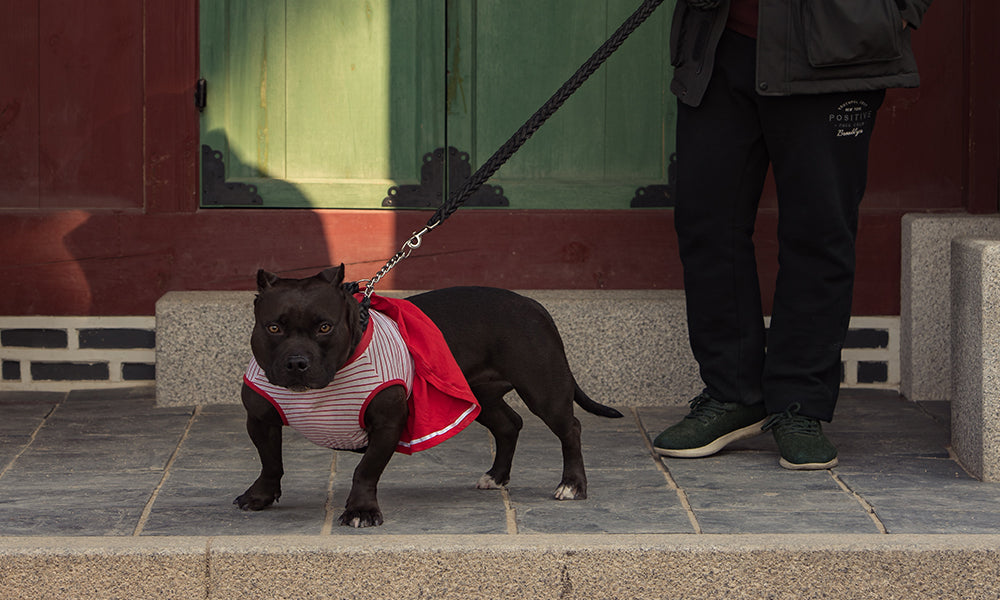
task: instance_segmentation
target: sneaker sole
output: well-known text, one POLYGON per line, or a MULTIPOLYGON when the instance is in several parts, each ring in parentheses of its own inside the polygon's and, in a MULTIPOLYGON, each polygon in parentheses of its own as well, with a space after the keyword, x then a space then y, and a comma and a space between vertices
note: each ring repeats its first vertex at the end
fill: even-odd
POLYGON ((704 446, 696 448, 676 449, 669 449, 653 447, 658 455, 676 458, 698 458, 712 455, 722 450, 724 447, 733 442, 754 437, 763 433, 761 428, 767 419, 765 418, 756 423, 731 432, 720 437, 708 444, 704 446))
POLYGON ((804 463, 800 464, 792 463, 783 458, 779 459, 779 463, 783 468, 791 470, 819 470, 830 469, 838 465, 838 458, 834 457, 832 460, 825 463, 804 463))

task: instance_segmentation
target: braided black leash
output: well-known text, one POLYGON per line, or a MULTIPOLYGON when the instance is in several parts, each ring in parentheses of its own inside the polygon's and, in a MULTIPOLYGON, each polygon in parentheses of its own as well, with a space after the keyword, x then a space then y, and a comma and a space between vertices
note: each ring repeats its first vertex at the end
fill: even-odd
POLYGON ((541 107, 458 189, 450 194, 448 200, 437 209, 424 228, 414 233, 376 275, 366 282, 362 303, 363 319, 367 318, 369 300, 376 283, 399 262, 408 256, 421 245, 423 235, 436 227, 449 217, 490 178, 621 45, 651 14, 661 4, 663 0, 645 0, 642 4, 541 107))

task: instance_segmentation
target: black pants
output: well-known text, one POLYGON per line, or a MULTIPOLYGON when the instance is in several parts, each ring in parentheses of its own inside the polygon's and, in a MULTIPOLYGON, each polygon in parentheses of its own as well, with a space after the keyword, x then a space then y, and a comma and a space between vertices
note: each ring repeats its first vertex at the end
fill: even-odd
POLYGON ((850 320, 855 264, 855 243, 859 205, 866 186, 869 143, 876 114, 885 90, 766 98, 755 93, 755 40, 727 31, 720 43, 711 82, 702 104, 694 108, 679 103, 677 131, 677 191, 675 221, 684 273, 690 342, 708 392, 719 401, 751 404, 764 401, 769 414, 781 412, 794 402, 801 405, 800 414, 831 421, 841 381, 841 350, 850 320), (770 329, 765 340, 760 288, 752 238, 758 205, 769 164, 773 170, 777 189, 779 264, 770 329))

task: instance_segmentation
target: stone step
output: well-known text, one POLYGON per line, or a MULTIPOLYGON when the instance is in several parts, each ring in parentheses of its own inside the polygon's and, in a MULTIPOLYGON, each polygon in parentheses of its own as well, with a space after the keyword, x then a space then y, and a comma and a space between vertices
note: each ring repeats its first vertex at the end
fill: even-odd
MULTIPOLYGON (((536 290, 519 292, 539 301, 550 311, 561 333, 572 370, 583 389, 599 403, 656 406, 683 404, 703 389, 688 342, 683 290, 536 290)), ((253 292, 188 291, 167 293, 156 304, 156 383, 158 404, 174 406, 238 403, 241 377, 250 357, 249 340, 252 327, 253 292)), ((897 317, 853 317, 843 356, 843 387, 870 387, 893 388, 899 380, 899 326, 897 317)), ((417 292, 386 291, 385 296, 404 297, 417 292)))
MULTIPOLYGON (((604 404, 657 405, 682 403, 702 390, 696 367, 688 345, 683 291, 671 290, 553 290, 520 292, 546 305, 558 325, 572 369, 580 385, 592 398, 604 404)), ((252 328, 253 292, 188 291, 167 293, 156 304, 156 381, 158 405, 181 406, 239 402, 240 379, 250 357, 249 339, 252 328)), ((388 292, 385 296, 404 297, 416 292, 388 292)))
POLYGON ((425 598, 469 600, 479 598, 578 598, 582 599, 667 598, 703 599, 734 598, 995 598, 1000 596, 1000 536, 916 535, 633 535, 542 535, 512 539, 507 536, 360 536, 71 538, 6 538, 0 547, 0 596, 7 598, 140 599, 151 598, 425 598))

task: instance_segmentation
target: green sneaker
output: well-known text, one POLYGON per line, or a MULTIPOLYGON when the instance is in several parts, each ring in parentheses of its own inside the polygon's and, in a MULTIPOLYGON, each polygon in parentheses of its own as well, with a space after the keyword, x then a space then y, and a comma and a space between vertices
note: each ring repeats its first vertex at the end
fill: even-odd
POLYGON ((750 406, 737 403, 725 403, 717 401, 709 396, 707 392, 703 392, 690 401, 691 411, 682 421, 666 429, 656 437, 653 444, 655 451, 660 455, 682 458, 695 458, 708 456, 718 452, 731 442, 752 437, 763 433, 761 427, 766 419, 766 411, 762 403, 750 406))
POLYGON ((770 429, 779 448, 781 456, 779 464, 786 469, 799 470, 817 470, 834 468, 838 463, 837 448, 823 435, 820 420, 796 414, 801 406, 796 403, 788 407, 785 412, 772 415, 763 427, 764 431, 770 429))

